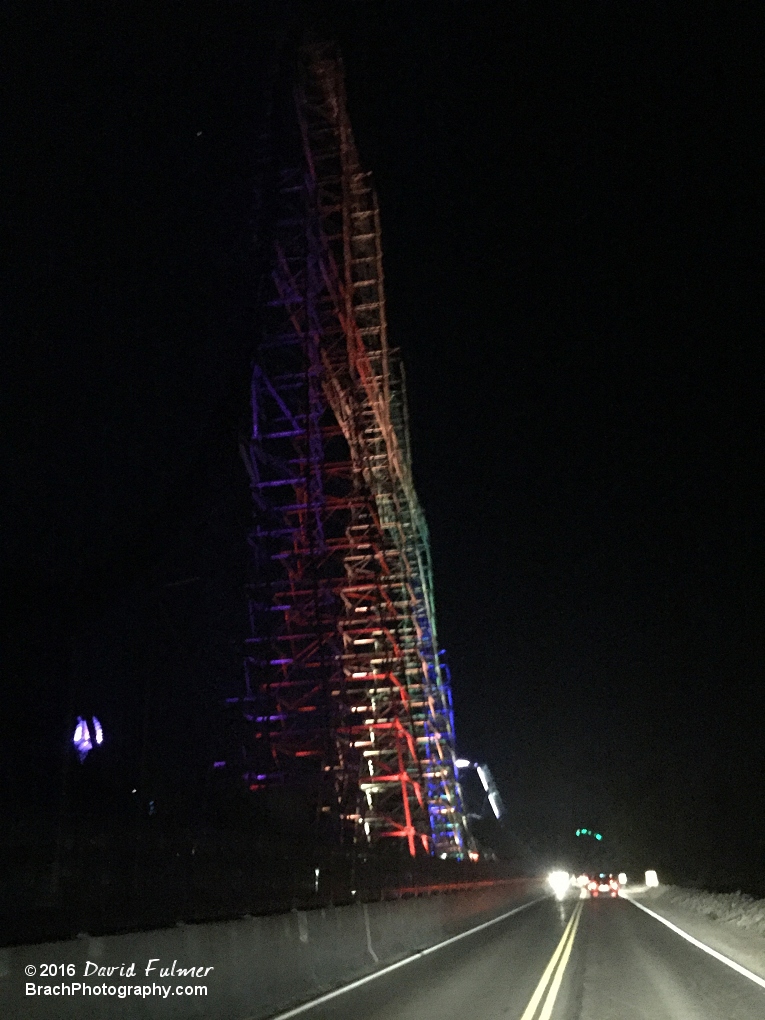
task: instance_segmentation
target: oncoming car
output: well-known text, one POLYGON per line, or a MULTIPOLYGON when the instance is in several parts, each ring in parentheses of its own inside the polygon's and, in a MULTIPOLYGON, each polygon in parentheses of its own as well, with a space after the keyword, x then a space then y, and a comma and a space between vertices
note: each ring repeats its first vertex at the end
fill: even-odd
POLYGON ((601 874, 596 876, 591 877, 586 887, 592 897, 597 897, 602 894, 614 897, 618 896, 620 887, 618 879, 611 874, 601 874))

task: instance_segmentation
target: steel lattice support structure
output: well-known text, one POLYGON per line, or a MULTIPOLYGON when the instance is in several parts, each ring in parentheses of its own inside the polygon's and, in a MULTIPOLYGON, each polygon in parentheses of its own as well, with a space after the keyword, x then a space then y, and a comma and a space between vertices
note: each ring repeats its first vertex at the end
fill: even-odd
POLYGON ((346 109, 342 63, 333 46, 312 42, 299 51, 290 103, 274 106, 262 205, 271 212, 263 329, 252 374, 252 433, 246 455, 255 512, 250 542, 255 570, 249 601, 251 631, 245 663, 246 692, 241 701, 249 731, 247 779, 253 791, 284 785, 341 839, 362 843, 403 838, 411 855, 421 852, 462 859, 469 837, 456 773, 451 695, 437 645, 428 531, 412 481, 404 374, 398 351, 388 347, 378 204, 369 174, 361 169, 346 109))

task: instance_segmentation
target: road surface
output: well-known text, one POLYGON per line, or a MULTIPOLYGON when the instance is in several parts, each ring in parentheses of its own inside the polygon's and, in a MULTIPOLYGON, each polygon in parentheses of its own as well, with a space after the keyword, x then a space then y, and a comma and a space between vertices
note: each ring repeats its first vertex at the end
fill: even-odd
POLYGON ((493 925, 306 1008, 280 1014, 286 1020, 421 1020, 432 1016, 442 1020, 748 1020, 765 1019, 765 988, 687 941, 626 899, 580 899, 573 896, 562 901, 545 899, 493 925))

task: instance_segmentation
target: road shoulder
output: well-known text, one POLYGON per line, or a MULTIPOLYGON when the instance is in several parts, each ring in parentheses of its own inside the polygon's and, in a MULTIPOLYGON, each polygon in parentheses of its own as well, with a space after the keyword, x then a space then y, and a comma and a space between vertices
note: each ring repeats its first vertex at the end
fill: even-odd
POLYGON ((701 942, 761 977, 765 980, 765 936, 756 931, 741 928, 729 922, 710 918, 675 902, 669 902, 667 896, 662 894, 664 890, 660 887, 656 890, 629 890, 624 894, 626 899, 633 899, 658 914, 701 942))

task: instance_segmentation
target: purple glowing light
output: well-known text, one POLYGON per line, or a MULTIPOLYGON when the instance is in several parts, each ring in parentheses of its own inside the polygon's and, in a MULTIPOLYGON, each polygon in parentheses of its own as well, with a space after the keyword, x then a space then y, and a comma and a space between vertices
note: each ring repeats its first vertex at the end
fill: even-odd
MULTIPOLYGON (((83 763, 87 755, 93 748, 93 740, 91 737, 91 730, 86 720, 81 717, 78 717, 74 733, 72 738, 72 742, 77 750, 80 762, 83 763)), ((97 745, 103 744, 103 731, 100 722, 96 717, 92 717, 91 722, 93 729, 93 737, 97 745)))
POLYGON ((83 762, 85 758, 93 746, 91 741, 89 728, 83 717, 78 717, 78 719, 73 737, 73 742, 78 752, 80 762, 83 762))

